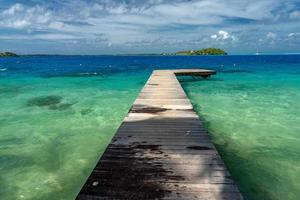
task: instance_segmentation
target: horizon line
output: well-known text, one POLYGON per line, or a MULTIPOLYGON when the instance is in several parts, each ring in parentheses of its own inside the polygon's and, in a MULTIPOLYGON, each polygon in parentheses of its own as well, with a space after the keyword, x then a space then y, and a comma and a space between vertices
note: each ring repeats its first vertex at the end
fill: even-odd
POLYGON ((126 53, 108 54, 63 54, 57 53, 59 54, 49 53, 36 53, 22 54, 18 54, 16 55, 23 56, 122 56, 139 55, 144 56, 142 55, 157 56, 227 56, 250 55, 257 55, 255 56, 264 55, 300 55, 300 52, 292 53, 286 52, 282 52, 280 53, 246 53, 236 54, 218 55, 176 55, 172 55, 172 53, 165 55, 167 54, 161 53, 126 53))

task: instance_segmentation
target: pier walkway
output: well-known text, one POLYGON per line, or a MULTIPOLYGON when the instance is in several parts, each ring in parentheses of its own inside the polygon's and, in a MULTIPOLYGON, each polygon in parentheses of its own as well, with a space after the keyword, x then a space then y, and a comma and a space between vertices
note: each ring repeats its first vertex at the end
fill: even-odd
POLYGON ((186 69, 184 70, 158 70, 154 71, 144 87, 109 145, 78 195, 77 200, 123 199, 134 200, 154 199, 221 200, 239 200, 243 199, 235 183, 232 179, 201 121, 198 117, 176 77, 182 75, 202 76, 207 77, 216 73, 210 70, 186 69))

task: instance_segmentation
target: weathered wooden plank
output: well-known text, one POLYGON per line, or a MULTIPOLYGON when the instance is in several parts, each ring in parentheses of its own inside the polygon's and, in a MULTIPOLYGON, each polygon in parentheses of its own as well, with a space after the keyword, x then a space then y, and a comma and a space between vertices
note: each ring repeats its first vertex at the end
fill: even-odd
POLYGON ((194 111, 192 106, 176 77, 182 75, 190 75, 207 77, 215 73, 214 71, 189 69, 190 70, 164 70, 154 71, 141 92, 109 145, 78 195, 76 200, 125 199, 173 199, 238 200, 243 199, 234 181, 231 177, 211 140, 209 135, 203 124, 194 111))

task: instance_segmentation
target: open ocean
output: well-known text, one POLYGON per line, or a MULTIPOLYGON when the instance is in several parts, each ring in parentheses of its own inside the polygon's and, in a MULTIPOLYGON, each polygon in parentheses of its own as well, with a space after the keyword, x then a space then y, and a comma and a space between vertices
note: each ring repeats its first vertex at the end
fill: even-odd
POLYGON ((193 68, 198 67, 218 70, 217 75, 209 79, 179 78, 200 117, 204 120, 213 140, 233 177, 237 182, 243 195, 250 200, 298 200, 300 196, 300 55, 260 55, 258 56, 28 56, 13 58, 0 58, 0 200, 70 200, 74 199, 126 114, 153 69, 193 68))

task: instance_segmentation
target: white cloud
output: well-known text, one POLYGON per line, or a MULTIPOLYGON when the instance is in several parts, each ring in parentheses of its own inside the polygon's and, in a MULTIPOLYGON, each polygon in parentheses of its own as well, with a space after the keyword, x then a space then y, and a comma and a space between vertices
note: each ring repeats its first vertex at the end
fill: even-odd
POLYGON ((268 32, 266 36, 266 38, 272 40, 276 40, 277 36, 277 34, 272 32, 268 32))
POLYGON ((300 36, 300 32, 295 32, 297 33, 292 32, 294 33, 289 33, 288 36, 289 39, 292 39, 297 37, 300 36))
POLYGON ((230 38, 230 36, 228 32, 222 30, 221 29, 218 33, 220 37, 221 40, 225 40, 229 38, 230 38))
POLYGON ((18 12, 20 12, 24 10, 24 6, 21 4, 17 3, 15 4, 8 9, 4 10, 2 13, 5 15, 13 15, 17 13, 18 12))
POLYGON ((147 25, 153 27, 171 26, 175 24, 184 25, 209 25, 222 24, 226 18, 232 18, 234 17, 253 20, 271 19, 273 17, 271 13, 273 7, 277 5, 276 0, 263 0, 258 3, 252 3, 249 1, 238 2, 233 0, 226 2, 219 0, 185 1, 172 1, 172 2, 160 0, 149 0, 142 4, 128 3, 113 1, 100 1, 97 3, 89 3, 85 1, 77 0, 79 1, 65 1, 62 7, 52 10, 36 5, 30 8, 18 3, 3 11, 1 15, 2 25, 13 27, 13 22, 24 18, 27 22, 25 27, 30 25, 37 26, 47 22, 47 20, 83 20, 87 22, 92 20, 98 22, 98 24, 107 22, 112 23, 125 23, 133 25, 147 25), (10 14, 10 20, 5 16, 10 14), (78 13, 78 7, 80 7, 80 11, 78 13), (48 18, 51 14, 51 19, 48 18))
POLYGON ((300 19, 300 11, 294 11, 289 14, 291 15, 289 15, 291 19, 300 19))
MULTIPOLYGON (((247 40, 248 43, 252 43, 263 37, 263 41, 278 40, 282 34, 286 38, 289 33, 298 32, 299 26, 295 23, 292 28, 286 29, 282 29, 281 33, 267 33, 278 25, 274 24, 274 20, 278 15, 277 11, 279 7, 282 12, 284 11, 285 2, 276 0, 260 0, 259 2, 248 0, 241 1, 231 0, 194 0, 190 1, 176 0, 148 0, 142 1, 130 0, 126 1, 112 0, 84 1, 86 0, 74 0, 55 1, 56 7, 49 3, 50 1, 40 0, 38 4, 22 4, 18 3, 10 6, 0 12, 0 29, 10 28, 19 31, 20 38, 13 35, 1 36, 3 38, 18 38, 48 40, 90 40, 91 43, 97 39, 97 34, 101 34, 107 41, 108 46, 112 45, 135 44, 149 46, 149 44, 159 45, 167 44, 170 46, 178 44, 186 43, 198 45, 224 44, 228 45, 247 40)), ((280 15, 290 19, 296 19, 300 13, 294 10, 289 10, 284 13, 280 13, 280 15)), ((288 26, 287 23, 282 23, 281 26, 288 26)))
POLYGON ((30 27, 34 27, 39 28, 43 26, 46 27, 48 26, 50 21, 54 18, 53 13, 40 6, 29 7, 31 8, 26 7, 21 4, 18 3, 5 10, 0 13, 0 26, 5 27, 13 28, 17 29, 21 29, 30 27))
POLYGON ((217 41, 224 41, 228 40, 232 41, 236 41, 237 39, 236 37, 230 34, 226 31, 222 30, 219 30, 217 34, 214 34, 210 36, 210 38, 215 39, 217 41))

